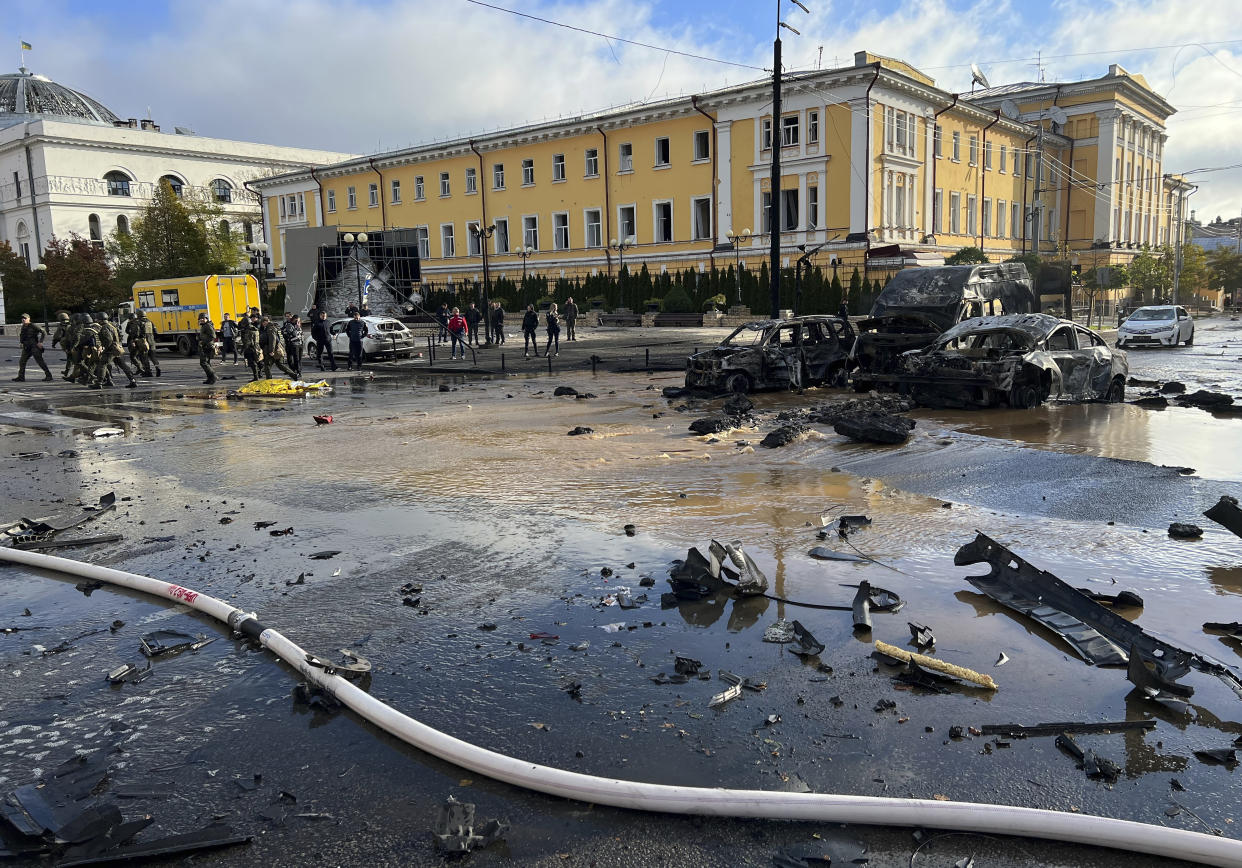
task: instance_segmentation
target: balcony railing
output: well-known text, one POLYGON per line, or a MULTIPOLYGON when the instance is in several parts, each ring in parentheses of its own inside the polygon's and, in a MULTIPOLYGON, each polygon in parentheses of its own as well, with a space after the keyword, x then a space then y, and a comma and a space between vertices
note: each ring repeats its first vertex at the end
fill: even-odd
MULTIPOLYGON (((156 182, 129 181, 129 195, 114 195, 109 192, 109 182, 102 178, 46 175, 34 177, 34 192, 35 196, 62 195, 99 197, 120 201, 129 200, 151 200, 156 192, 156 182)), ((215 190, 209 186, 192 186, 186 185, 181 188, 181 197, 187 201, 217 203, 215 190)), ((258 206, 257 197, 244 187, 233 187, 231 191, 231 202, 221 203, 226 206, 258 206)), ((7 205, 18 200, 18 183, 0 184, 0 204, 7 205)), ((30 194, 29 185, 23 182, 20 186, 22 197, 28 200, 30 194)))

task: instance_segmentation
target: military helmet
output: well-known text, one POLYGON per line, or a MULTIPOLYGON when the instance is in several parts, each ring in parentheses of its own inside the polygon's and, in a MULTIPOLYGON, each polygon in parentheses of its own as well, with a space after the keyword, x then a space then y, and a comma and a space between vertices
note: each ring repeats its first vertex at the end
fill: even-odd
POLYGON ((138 310, 137 312, 137 316, 142 319, 146 319, 146 315, 145 310, 138 310))
POLYGON ((93 314, 93 318, 95 322, 101 323, 105 321, 106 317, 104 313, 100 311, 93 314))
POLYGON ((69 316, 67 312, 62 311, 58 315, 58 320, 62 322, 69 322, 69 316))

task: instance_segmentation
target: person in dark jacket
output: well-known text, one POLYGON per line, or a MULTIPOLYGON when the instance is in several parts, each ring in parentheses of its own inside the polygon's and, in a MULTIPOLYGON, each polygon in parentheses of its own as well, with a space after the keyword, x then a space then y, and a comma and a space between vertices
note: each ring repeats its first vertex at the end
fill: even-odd
POLYGON ((319 311, 316 319, 312 321, 311 336, 316 348, 316 360, 321 371, 325 370, 323 362, 323 356, 326 352, 331 371, 337 371, 337 366, 333 353, 332 340, 327 319, 327 311, 319 311))
POLYGON ((532 345, 537 358, 538 356, 538 340, 537 331, 539 323, 539 318, 532 304, 528 306, 523 316, 522 326, 524 341, 525 358, 529 359, 532 345))
POLYGON ((25 370, 28 360, 33 357, 38 366, 42 369, 45 375, 44 380, 49 382, 53 377, 43 358, 43 341, 46 335, 43 328, 33 323, 29 314, 22 314, 19 336, 20 352, 18 377, 13 378, 15 382, 25 382, 25 370))
POLYGON ((573 297, 568 297, 562 312, 566 326, 566 333, 567 341, 576 341, 575 323, 579 315, 579 308, 574 302, 573 297))
POLYGON ((448 342, 449 337, 448 330, 449 311, 447 305, 442 303, 436 313, 435 318, 439 325, 439 330, 437 342, 441 344, 448 342))
POLYGON ((478 327, 483 318, 482 312, 477 309, 475 303, 471 303, 469 307, 464 314, 467 325, 467 336, 466 340, 467 344, 473 342, 475 346, 480 346, 478 327))
POLYGON ((232 364, 236 366, 238 359, 236 340, 238 335, 236 322, 231 319, 229 313, 225 311, 219 331, 222 344, 221 357, 222 363, 228 354, 232 353, 232 364))
POLYGON ((288 364, 296 373, 298 378, 301 379, 301 365, 303 349, 302 341, 303 337, 302 324, 299 316, 295 314, 289 314, 281 328, 281 332, 288 364))
POLYGON ((558 307, 554 302, 550 307, 546 315, 546 322, 547 344, 545 348, 545 358, 549 355, 559 356, 559 339, 560 327, 558 319, 558 307), (552 349, 555 343, 555 351, 552 349))
POLYGON ((504 311, 502 305, 498 302, 492 302, 493 308, 491 315, 491 325, 493 332, 493 339, 498 344, 505 344, 504 325, 504 311))
POLYGON ((216 355, 216 331, 207 313, 201 313, 198 318, 199 324, 197 346, 201 366, 207 378, 203 381, 205 385, 214 385, 217 380, 216 376, 211 366, 211 361, 216 355))
POLYGON ((362 371, 364 355, 362 340, 369 332, 368 324, 361 318, 359 312, 355 311, 351 319, 344 328, 349 340, 349 361, 346 370, 352 370, 356 364, 357 370, 362 371))

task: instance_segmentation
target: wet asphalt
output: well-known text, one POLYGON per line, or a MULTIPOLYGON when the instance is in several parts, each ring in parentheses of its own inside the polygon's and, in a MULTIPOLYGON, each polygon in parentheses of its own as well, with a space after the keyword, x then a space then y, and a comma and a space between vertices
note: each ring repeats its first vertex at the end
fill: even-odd
MULTIPOLYGON (((88 528, 125 534, 124 543, 64 552, 197 588, 250 609, 312 651, 349 647, 375 663, 370 692, 432 726, 505 753, 593 774, 660 782, 998 802, 1095 813, 1237 836, 1236 772, 1197 761, 1194 749, 1225 746, 1242 733, 1238 698, 1200 676, 1191 708, 1176 714, 1134 695, 1120 672, 1086 668, 1052 635, 1002 611, 964 582, 951 554, 980 527, 1068 581, 1134 588, 1149 601, 1139 622, 1236 664, 1242 645, 1202 634, 1198 621, 1242 619, 1242 541, 1208 523, 1198 545, 1173 544, 1162 532, 1170 520, 1192 519, 1222 493, 1240 494, 1238 462, 1226 454, 1242 422, 1184 408, 1086 407, 960 416, 919 411, 915 438, 901 450, 853 446, 826 431, 779 451, 753 449, 778 412, 849 395, 828 390, 758 397, 762 425, 708 440, 686 435, 687 422, 712 408, 659 398, 675 373, 589 373, 589 354, 637 359, 639 343, 620 331, 570 352, 558 375, 485 378, 380 365, 364 377, 335 377, 335 393, 321 399, 240 401, 197 386, 195 362, 174 360, 156 388, 94 394, 58 383, 7 392, 0 411, 6 518, 55 513, 114 489, 120 507, 88 528), (860 577, 900 592, 907 610, 876 618, 875 637, 904 646, 907 619, 932 623, 944 658, 994 674, 1003 690, 927 695, 896 689, 843 614, 762 601, 711 600, 661 609, 670 560, 713 537, 742 538, 781 594, 794 599, 846 603, 860 577), (948 738, 950 726, 1085 718, 1156 720, 1153 732, 1079 738, 1125 768, 1115 785, 1089 780, 1046 739, 948 738), (901 572, 873 565, 822 565, 805 558, 823 512, 867 512, 876 523, 849 541, 901 572), (759 638, 776 617, 800 618, 827 647, 815 666, 759 638), (722 668, 766 682, 765 690, 708 710, 722 668), (713 680, 660 686, 650 676, 672 670, 673 652, 703 660, 713 680), (623 586, 650 599, 636 611, 605 604, 623 586), (551 399, 550 388, 564 381, 597 398, 551 399), (578 423, 597 429, 580 444, 563 433, 578 423), (402 585, 420 586, 418 606, 402 605, 402 585), (318 429, 308 416, 325 411, 338 421, 318 429), (106 424, 126 433, 95 439, 90 432, 106 424)), ((157 785, 167 796, 121 802, 126 813, 153 813, 156 831, 186 832, 218 818, 255 837, 251 845, 196 858, 211 865, 438 864, 428 832, 436 807, 449 793, 513 824, 505 842, 471 856, 472 863, 502 865, 767 864, 780 847, 822 853, 836 829, 820 824, 659 817, 543 797, 480 778, 400 744, 349 714, 295 705, 288 669, 189 612, 107 587, 86 597, 63 578, 0 567, 0 625, 21 631, 0 636, 0 790, 25 782, 74 749, 112 749, 116 781, 157 785), (140 634, 165 626, 219 638, 198 652, 158 661, 146 682, 111 687, 102 673, 137 655, 140 634)), ((946 865, 968 856, 987 865, 1159 865, 1166 861, 1023 839, 942 836, 920 846, 910 830, 854 827, 844 837, 866 844, 873 865, 946 865)), ((1223 319, 1203 322, 1195 348, 1131 353, 1131 374, 1241 392, 1242 331, 1223 319)), ((670 359, 709 338, 698 332, 658 337, 670 359)))

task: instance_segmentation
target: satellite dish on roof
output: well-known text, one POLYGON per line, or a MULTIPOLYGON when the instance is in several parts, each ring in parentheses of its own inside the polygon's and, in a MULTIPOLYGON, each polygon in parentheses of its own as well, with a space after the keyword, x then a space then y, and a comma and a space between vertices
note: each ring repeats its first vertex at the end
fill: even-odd
POLYGON ((1005 99, 1001 102, 1000 109, 1002 114, 1007 118, 1011 120, 1017 120, 1020 116, 1020 110, 1018 105, 1013 99, 1005 99))
POLYGON ((973 92, 973 87, 976 83, 986 89, 990 87, 988 80, 977 64, 971 63, 972 89, 973 92))
POLYGON ((1066 113, 1061 107, 1053 106, 1048 111, 1048 116, 1055 125, 1063 126, 1066 124, 1068 118, 1066 113))

